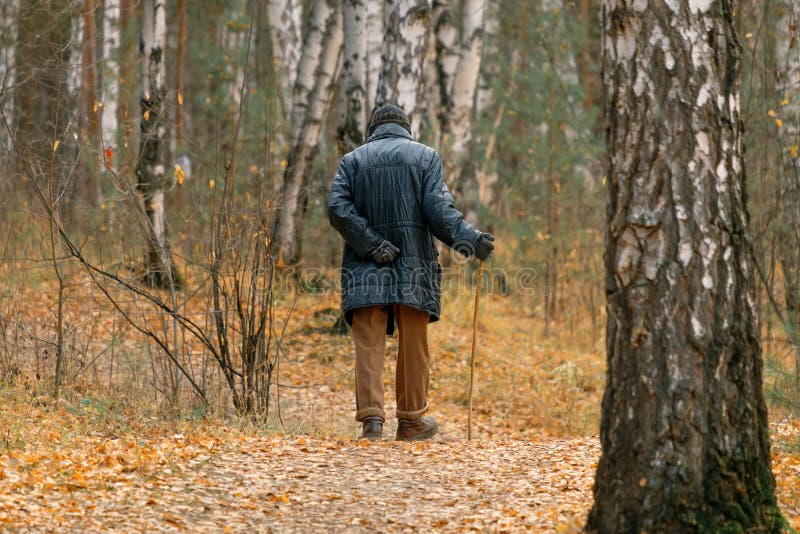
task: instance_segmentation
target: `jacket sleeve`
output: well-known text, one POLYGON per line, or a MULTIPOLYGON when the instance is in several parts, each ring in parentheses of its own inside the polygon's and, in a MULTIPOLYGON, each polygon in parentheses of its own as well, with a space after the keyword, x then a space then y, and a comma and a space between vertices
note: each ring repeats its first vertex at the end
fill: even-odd
POLYGON ((473 256, 477 240, 481 237, 481 233, 463 219, 463 214, 455 208, 453 198, 447 186, 443 180, 441 159, 438 154, 434 153, 431 163, 428 167, 422 179, 422 209, 425 220, 432 234, 448 246, 467 256, 473 256))
POLYGON ((367 220, 358 213, 353 202, 352 189, 346 170, 344 161, 341 161, 337 173, 330 190, 328 200, 328 215, 330 223, 342 236, 348 245, 355 251, 357 255, 363 258, 382 243, 383 237, 371 228, 367 220))

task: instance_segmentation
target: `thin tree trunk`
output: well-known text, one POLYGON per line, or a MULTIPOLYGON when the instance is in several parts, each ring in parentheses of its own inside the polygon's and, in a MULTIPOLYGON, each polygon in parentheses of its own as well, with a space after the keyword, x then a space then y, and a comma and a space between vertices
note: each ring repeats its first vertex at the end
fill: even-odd
POLYGON ((450 118, 446 131, 449 138, 445 144, 449 146, 449 164, 448 177, 452 184, 459 184, 461 171, 465 162, 471 138, 472 122, 474 114, 474 100, 481 63, 483 40, 483 28, 486 0, 467 0, 464 7, 464 35, 462 40, 460 58, 453 78, 451 90, 451 106, 448 114, 450 118))
POLYGON ((165 193, 168 185, 165 170, 164 152, 166 147, 165 103, 166 97, 166 6, 165 0, 143 0, 142 46, 142 79, 143 85, 141 101, 140 148, 136 173, 149 223, 146 255, 147 283, 160 288, 172 288, 180 283, 172 258, 167 238, 167 227, 165 193))
POLYGON ((383 39, 385 23, 384 2, 376 1, 367 1, 367 54, 366 58, 367 66, 366 82, 367 86, 366 91, 366 98, 367 106, 365 110, 366 121, 368 120, 375 105, 377 96, 377 88, 382 66, 383 39))
POLYGON ((775 481, 771 470, 767 412, 762 390, 762 353, 755 321, 754 272, 749 241, 738 83, 741 48, 733 26, 733 5, 727 0, 712 2, 683 1, 630 5, 621 0, 603 0, 604 72, 607 143, 607 226, 606 243, 607 339, 607 377, 602 409, 601 434, 602 455, 597 470, 588 529, 603 533, 632 532, 780 532, 783 524, 775 502, 775 481))
POLYGON ((302 29, 302 0, 267 0, 267 14, 270 27, 270 35, 272 44, 273 60, 279 74, 280 92, 281 103, 285 114, 289 117, 293 99, 293 86, 297 78, 298 68, 304 67, 301 57, 302 29))
POLYGON ((438 84, 438 117, 440 122, 439 141, 440 146, 445 141, 444 134, 449 131, 449 112, 452 108, 452 94, 453 80, 459 63, 458 30, 454 23, 452 10, 446 2, 442 2, 435 10, 436 15, 434 19, 435 25, 434 29, 436 58, 435 65, 438 84))
POLYGON ((397 103, 411 118, 413 130, 417 130, 420 122, 419 111, 423 99, 424 81, 424 66, 427 53, 429 18, 431 9, 430 0, 386 0, 387 18, 382 68, 378 84, 376 106, 391 102, 397 103))
POLYGON ((338 130, 338 142, 340 155, 351 151, 363 143, 366 127, 366 114, 367 102, 366 97, 367 75, 367 9, 364 0, 344 0, 342 6, 344 41, 344 54, 342 68, 342 84, 344 100, 343 115, 340 119, 338 130))
POLYGON ((768 70, 767 77, 776 72, 774 108, 780 111, 775 126, 781 134, 780 141, 783 162, 780 183, 780 231, 778 237, 778 252, 783 273, 786 311, 786 331, 795 351, 795 377, 797 389, 800 393, 800 9, 794 2, 779 2, 770 8, 779 12, 779 17, 773 37, 777 37, 775 56, 778 68, 768 70))
POLYGON ((311 8, 309 29, 304 41, 301 56, 293 89, 290 131, 292 144, 296 143, 298 138, 301 134, 306 116, 310 107, 310 100, 309 96, 315 85, 317 70, 320 65, 320 59, 325 51, 323 47, 323 42, 334 13, 331 0, 314 0, 311 8))
POLYGON ((94 206, 98 205, 101 196, 98 176, 99 172, 98 162, 101 154, 100 109, 100 104, 98 96, 98 84, 97 37, 95 15, 98 8, 96 0, 83 0, 82 27, 82 43, 81 84, 80 95, 82 116, 80 120, 84 123, 82 135, 82 139, 85 149, 84 162, 86 170, 84 189, 85 201, 94 206))
POLYGON ((178 38, 176 54, 175 69, 176 98, 175 107, 175 137, 178 143, 182 143, 185 136, 184 127, 184 113, 183 109, 184 95, 184 67, 186 52, 186 21, 185 0, 177 0, 178 30, 178 38))
MULTIPOLYGON (((15 57, 15 49, 17 42, 17 6, 18 0, 13 0, 0 4, 0 55, 0 106, 0 110, 10 124, 14 123, 12 108, 13 98, 12 89, 15 84, 16 69, 14 65, 15 57)), ((12 170, 11 165, 13 150, 11 139, 3 123, 0 127, 0 160, 4 166, 0 167, 5 176, 11 176, 12 170)), ((12 184, 14 180, 1 180, 0 185, 0 193, 4 199, 10 199, 14 197, 12 184)), ((5 216, 6 210, 2 210, 5 216)))
POLYGON ((475 99, 475 107, 476 115, 480 115, 486 111, 492 102, 493 98, 493 86, 501 73, 501 64, 498 60, 500 52, 499 43, 501 29, 499 16, 500 2, 496 0, 486 0, 486 7, 484 15, 484 40, 480 72, 475 99))
POLYGON ((120 172, 128 174, 135 165, 134 145, 136 125, 134 121, 135 112, 131 104, 134 95, 133 82, 136 63, 134 42, 138 41, 133 34, 133 21, 138 0, 119 0, 120 4, 119 27, 120 37, 119 60, 119 81, 117 97, 118 108, 117 117, 118 125, 121 130, 121 146, 119 146, 117 161, 120 167, 120 172))
POLYGON ((275 224, 273 245, 279 247, 278 253, 279 263, 286 265, 293 265, 299 262, 301 257, 302 219, 304 191, 310 177, 312 163, 320 142, 320 136, 335 88, 341 61, 343 38, 341 9, 334 7, 332 15, 328 18, 323 40, 321 44, 322 53, 313 89, 309 95, 307 112, 288 158, 280 197, 281 203, 275 224))
POLYGON ((463 32, 458 63, 453 76, 450 97, 446 111, 446 119, 443 123, 442 145, 446 154, 445 160, 446 178, 452 189, 466 207, 465 218, 473 224, 477 223, 480 205, 476 175, 477 170, 471 154, 476 148, 472 140, 472 126, 475 113, 475 99, 480 71, 483 45, 483 27, 487 0, 466 0, 464 7, 463 32))
POLYGON ((115 158, 118 146, 118 114, 119 110, 118 103, 120 88, 119 82, 120 72, 119 58, 121 37, 120 26, 120 7, 119 0, 106 0, 103 22, 103 45, 102 49, 104 70, 102 89, 101 137, 103 160, 106 167, 115 167, 115 158))

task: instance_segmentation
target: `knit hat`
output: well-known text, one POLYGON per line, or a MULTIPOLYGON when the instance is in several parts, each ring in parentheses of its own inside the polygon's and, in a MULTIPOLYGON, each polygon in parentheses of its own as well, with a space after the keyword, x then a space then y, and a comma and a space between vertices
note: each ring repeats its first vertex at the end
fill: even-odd
POLYGON ((395 104, 386 104, 375 108, 372 114, 368 128, 368 136, 372 135, 377 127, 384 124, 393 123, 397 124, 401 126, 411 133, 410 119, 403 109, 395 104))

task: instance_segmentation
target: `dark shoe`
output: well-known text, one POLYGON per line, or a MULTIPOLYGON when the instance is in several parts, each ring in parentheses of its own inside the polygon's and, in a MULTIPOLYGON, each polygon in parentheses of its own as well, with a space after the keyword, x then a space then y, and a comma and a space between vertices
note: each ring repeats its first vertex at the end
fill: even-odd
POLYGON ((397 440, 407 441, 418 440, 426 440, 435 436, 439 431, 439 425, 432 416, 426 416, 411 420, 403 419, 399 419, 396 437, 397 440))
POLYGON ((383 424, 384 420, 380 417, 376 416, 370 416, 364 418, 362 422, 362 430, 361 439, 376 440, 380 440, 382 437, 383 424))

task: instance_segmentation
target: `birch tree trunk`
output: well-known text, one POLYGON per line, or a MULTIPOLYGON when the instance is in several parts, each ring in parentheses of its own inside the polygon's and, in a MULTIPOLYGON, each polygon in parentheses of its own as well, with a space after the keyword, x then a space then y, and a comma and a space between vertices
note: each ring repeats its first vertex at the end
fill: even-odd
MULTIPOLYGON (((10 124, 14 123, 12 111, 13 96, 12 89, 15 84, 15 76, 16 70, 14 66, 16 41, 17 41, 17 0, 13 0, 0 5, 0 55, 0 105, 0 109, 10 124)), ((5 125, 0 125, 0 160, 4 165, 0 168, 5 176, 11 176, 10 162, 12 161, 13 147, 5 125)), ((14 198, 11 186, 12 180, 1 180, 0 185, 0 194, 3 194, 3 198, 14 198)))
POLYGON ((483 28, 486 0, 466 0, 464 8, 464 33, 458 65, 454 74, 451 90, 451 105, 446 130, 450 147, 449 152, 451 169, 449 173, 451 182, 458 185, 462 167, 466 157, 471 138, 472 120, 474 113, 474 100, 480 71, 483 41, 483 28))
POLYGON ((293 85, 297 77, 298 65, 302 66, 301 56, 302 30, 302 0, 267 0, 267 12, 273 55, 274 64, 278 66, 278 71, 280 79, 280 91, 282 107, 287 117, 293 107, 292 98, 293 85))
POLYGON ((143 0, 143 14, 141 40, 142 82, 140 137, 140 147, 136 173, 148 220, 146 262, 148 283, 158 288, 172 288, 180 284, 167 239, 167 228, 165 194, 168 185, 165 170, 164 154, 166 147, 165 104, 166 96, 166 63, 164 55, 166 50, 166 0, 143 0))
POLYGON ((101 131, 101 141, 104 165, 111 168, 115 167, 115 156, 118 150, 118 101, 120 88, 119 83, 120 74, 119 61, 119 55, 121 39, 120 24, 120 7, 119 0, 106 0, 103 22, 103 32, 102 63, 104 67, 102 88, 101 131))
POLYGON ((371 113, 376 101, 378 84, 382 67, 382 57, 385 22, 384 18, 385 14, 384 9, 385 3, 378 1, 367 1, 367 54, 366 58, 367 66, 366 82, 367 86, 366 91, 366 99, 367 105, 365 111, 366 120, 369 120, 371 113))
POLYGON ((175 103, 175 138, 177 143, 181 144, 185 136, 184 127, 184 113, 183 109, 184 97, 184 67, 186 52, 186 17, 185 0, 177 0, 177 21, 178 31, 175 70, 175 84, 176 88, 175 103))
POLYGON ((117 117, 118 125, 121 131, 121 137, 117 160, 121 172, 127 173, 135 169, 137 156, 135 152, 134 132, 137 127, 135 119, 136 112, 132 102, 135 94, 138 95, 139 91, 132 86, 136 65, 135 46, 124 46, 135 38, 135 33, 132 22, 135 16, 135 0, 119 0, 120 5, 119 22, 120 33, 119 66, 119 87, 117 103, 118 107, 117 117))
POLYGON ((454 24, 453 14, 447 2, 437 0, 434 4, 431 17, 432 30, 429 34, 428 56, 429 60, 426 64, 426 78, 425 82, 427 91, 425 100, 426 116, 431 136, 437 145, 441 146, 443 131, 447 128, 448 112, 451 107, 451 91, 453 78, 458 64, 458 31, 454 24))
POLYGON ((310 100, 309 96, 315 85, 317 70, 320 65, 320 59, 325 51, 322 46, 335 12, 332 6, 334 2, 327 0, 314 0, 311 7, 310 22, 307 35, 305 36, 301 56, 293 89, 290 130, 292 144, 296 143, 298 138, 301 134, 306 116, 310 107, 310 100))
MULTIPOLYGON (((498 42, 500 30, 499 17, 499 0, 486 0, 486 8, 484 14, 484 40, 480 72, 475 100, 475 108, 476 116, 484 113, 491 103, 493 98, 493 83, 500 74, 501 65, 497 60, 500 53, 498 42)), ((580 0, 585 3, 590 0, 580 0)))
POLYGON ((602 454, 597 470, 588 529, 603 533, 632 532, 782 532, 782 519, 776 506, 767 424, 767 413, 762 391, 762 354, 755 316, 753 268, 749 244, 738 83, 741 48, 733 26, 733 6, 729 0, 706 1, 684 0, 662 2, 603 0, 603 46, 607 148, 607 215, 606 254, 607 328, 607 376, 602 408, 601 434, 602 454))
POLYGON ((778 237, 778 253, 784 278, 787 332, 795 353, 795 378, 797 388, 800 392, 800 45, 800 9, 793 2, 780 2, 772 8, 778 11, 778 23, 775 31, 777 39, 775 55, 777 62, 775 86, 776 109, 780 110, 775 126, 781 134, 781 149, 783 153, 783 161, 780 184, 780 229, 778 237))
POLYGON ((344 33, 344 54, 342 66, 342 84, 344 95, 343 117, 339 118, 338 139, 339 151, 342 155, 351 151, 363 143, 366 127, 366 108, 368 107, 366 97, 367 75, 367 9, 364 0, 344 0, 342 4, 343 29, 344 33))
POLYGON ((376 106, 395 101, 412 119, 412 130, 417 130, 420 121, 419 112, 423 98, 424 84, 424 65, 427 54, 429 19, 431 9, 430 0, 386 0, 387 18, 382 68, 378 84, 376 106))
MULTIPOLYGON (((474 148, 472 141, 472 125, 475 112, 475 99, 480 71, 483 45, 484 22, 487 0, 466 0, 463 7, 463 36, 460 44, 458 62, 452 75, 452 82, 447 78, 449 74, 442 70, 442 89, 449 86, 450 96, 445 102, 445 110, 443 115, 441 144, 446 154, 445 159, 446 179, 465 206, 465 218, 473 223, 477 223, 480 202, 478 198, 479 186, 476 181, 476 170, 469 156, 470 151, 474 148)), ((443 40, 439 40, 441 53, 450 53, 443 40)), ((446 57, 439 61, 448 61, 446 57)))
MULTIPOLYGON (((332 99, 340 67, 343 47, 342 10, 334 6, 328 19, 321 45, 322 52, 313 87, 308 97, 307 112, 289 155, 280 196, 280 206, 274 227, 273 252, 276 245, 279 261, 284 265, 293 265, 299 262, 301 257, 302 219, 302 206, 309 177, 320 140, 320 136, 332 99)), ((317 0, 316 7, 326 0, 317 0)))

